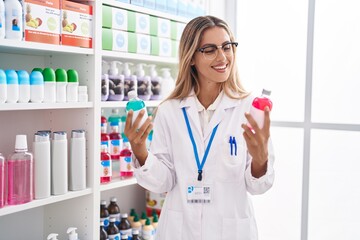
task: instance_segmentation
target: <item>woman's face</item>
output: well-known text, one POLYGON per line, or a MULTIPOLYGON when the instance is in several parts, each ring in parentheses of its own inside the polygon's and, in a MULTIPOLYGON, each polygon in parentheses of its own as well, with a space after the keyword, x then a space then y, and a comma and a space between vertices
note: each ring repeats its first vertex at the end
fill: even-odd
POLYGON ((234 56, 232 47, 231 43, 227 45, 225 44, 231 42, 230 37, 226 31, 226 30, 220 27, 215 27, 207 29, 203 32, 203 36, 200 44, 200 48, 203 48, 204 53, 198 50, 194 55, 192 63, 196 68, 198 75, 200 85, 213 83, 217 84, 226 81, 229 77, 231 70, 234 56), (209 48, 209 46, 224 46, 223 49, 219 48, 209 48))

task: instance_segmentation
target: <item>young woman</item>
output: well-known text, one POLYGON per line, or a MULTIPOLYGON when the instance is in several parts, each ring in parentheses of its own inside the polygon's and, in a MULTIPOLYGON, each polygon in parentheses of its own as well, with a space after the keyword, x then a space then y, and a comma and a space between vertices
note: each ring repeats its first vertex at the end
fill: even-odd
POLYGON ((182 240, 186 239, 217 240, 223 239, 252 240, 257 239, 257 231, 252 204, 247 194, 262 194, 272 186, 274 179, 273 164, 274 160, 273 151, 270 141, 270 126, 269 109, 265 109, 265 120, 264 127, 260 129, 252 117, 248 114, 253 98, 242 87, 236 68, 235 54, 238 43, 234 42, 234 36, 225 22, 213 16, 196 17, 188 23, 183 32, 179 48, 179 72, 174 91, 158 108, 152 124, 150 116, 142 126, 138 126, 142 113, 131 126, 132 112, 128 113, 125 129, 125 133, 129 140, 135 157, 135 175, 139 184, 150 191, 159 193, 168 192, 162 210, 156 235, 156 240, 182 240), (150 152, 146 147, 146 138, 153 127, 154 132, 150 152), (248 128, 249 122, 253 129, 248 128))

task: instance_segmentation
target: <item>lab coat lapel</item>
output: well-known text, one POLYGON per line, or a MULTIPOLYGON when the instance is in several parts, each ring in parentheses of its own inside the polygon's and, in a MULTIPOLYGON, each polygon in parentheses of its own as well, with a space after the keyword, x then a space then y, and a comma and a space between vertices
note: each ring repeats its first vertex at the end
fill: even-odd
MULTIPOLYGON (((196 100, 194 96, 190 96, 185 99, 182 100, 180 104, 180 108, 181 108, 185 107, 186 111, 191 127, 192 132, 195 138, 195 135, 202 136, 202 132, 201 128, 199 115, 196 103, 196 100)), ((185 120, 184 118, 184 123, 186 126, 185 120)))

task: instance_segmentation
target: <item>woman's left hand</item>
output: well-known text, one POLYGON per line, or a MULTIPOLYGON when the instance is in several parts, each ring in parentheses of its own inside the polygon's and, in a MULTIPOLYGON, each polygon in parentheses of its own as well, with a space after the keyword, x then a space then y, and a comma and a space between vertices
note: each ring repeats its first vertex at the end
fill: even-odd
POLYGON ((249 153, 252 157, 251 171, 253 176, 258 178, 266 174, 267 169, 268 153, 268 142, 270 135, 270 111, 268 107, 266 107, 264 112, 265 112, 264 126, 260 129, 256 122, 253 118, 249 113, 245 113, 246 118, 252 127, 252 129, 246 124, 242 124, 242 128, 244 129, 243 135, 245 139, 249 153))

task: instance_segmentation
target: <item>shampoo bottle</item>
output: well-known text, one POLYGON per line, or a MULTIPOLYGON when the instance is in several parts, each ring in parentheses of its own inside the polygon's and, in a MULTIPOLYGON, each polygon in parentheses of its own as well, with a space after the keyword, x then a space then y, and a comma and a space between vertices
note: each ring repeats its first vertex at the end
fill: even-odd
POLYGON ((19 85, 19 98, 18 102, 21 103, 28 103, 30 100, 30 81, 28 72, 24 70, 19 70, 18 72, 17 70, 19 85))
POLYGON ((272 102, 269 98, 271 91, 264 89, 262 91, 262 95, 259 97, 254 98, 250 111, 250 113, 256 122, 259 128, 262 129, 264 124, 264 120, 265 112, 264 114, 265 107, 268 107, 270 111, 272 108, 272 102))
POLYGON ((29 202, 33 200, 33 185, 34 181, 33 172, 33 157, 32 153, 28 152, 27 137, 26 135, 16 135, 15 152, 10 155, 7 160, 7 174, 8 190, 7 201, 8 205, 16 205, 25 203, 29 202))
POLYGON ((113 61, 110 63, 110 67, 108 72, 109 82, 109 99, 107 100, 114 101, 122 101, 124 98, 124 78, 125 78, 123 74, 119 74, 119 69, 117 68, 117 64, 122 64, 121 62, 117 61, 113 61))
POLYGON ((55 71, 51 68, 45 68, 42 72, 44 79, 44 98, 43 102, 46 103, 55 103, 56 101, 56 80, 55 71))
POLYGON ((137 86, 137 93, 139 98, 145 101, 150 100, 151 96, 151 80, 150 76, 146 75, 144 70, 143 67, 144 64, 140 63, 136 65, 137 86))
POLYGON ((161 90, 161 94, 163 98, 167 98, 171 93, 174 89, 175 88, 175 84, 174 80, 171 76, 170 69, 168 68, 163 68, 161 69, 162 73, 162 81, 161 90))
POLYGON ((129 65, 132 65, 132 63, 126 62, 125 64, 124 62, 124 67, 122 73, 123 74, 125 78, 124 81, 124 100, 127 101, 129 100, 128 93, 128 92, 133 91, 135 91, 137 94, 137 79, 136 75, 132 75, 130 70, 129 65))
POLYGON ((156 65, 152 64, 151 64, 149 65, 148 65, 150 69, 149 68, 150 73, 151 83, 151 90, 152 94, 151 96, 151 100, 158 100, 162 99, 161 92, 161 77, 159 77, 157 72, 156 69, 156 65))
POLYGON ((0 104, 3 103, 5 103, 7 100, 7 83, 5 71, 4 72, 1 68, 0 71, 0 104))
POLYGON ((72 130, 71 134, 70 145, 70 149, 69 170, 69 190, 73 191, 84 190, 86 187, 86 147, 85 130, 80 129, 78 130, 72 130))
POLYGON ((44 79, 42 73, 39 71, 32 71, 30 75, 30 101, 33 103, 39 103, 43 102, 44 98, 44 79))
POLYGON ((79 240, 78 238, 78 234, 76 232, 77 228, 73 227, 69 227, 67 230, 68 238, 68 240, 79 240))
POLYGON ((34 161, 34 199, 40 199, 50 197, 51 193, 51 157, 50 136, 48 132, 43 131, 35 133, 33 145, 34 161))
POLYGON ((19 91, 18 76, 15 70, 13 70, 9 69, 5 71, 7 84, 7 98, 6 102, 9 103, 15 103, 18 101, 19 97, 19 91))
POLYGON ((22 11, 22 7, 21 3, 17 0, 5 0, 5 38, 9 39, 22 40, 23 38, 23 28, 22 11))
POLYGON ((53 133, 52 147, 51 166, 51 185, 52 183, 51 191, 52 195, 59 195, 67 193, 68 189, 68 157, 67 136, 66 132, 62 131, 58 131, 53 133))
POLYGON ((4 1, 1 0, 0 3, 0 39, 4 39, 5 37, 5 8, 4 1))

